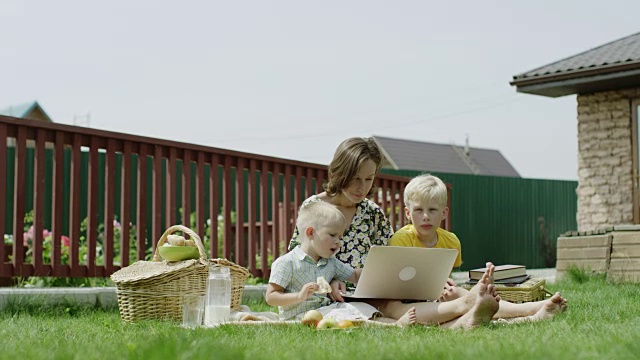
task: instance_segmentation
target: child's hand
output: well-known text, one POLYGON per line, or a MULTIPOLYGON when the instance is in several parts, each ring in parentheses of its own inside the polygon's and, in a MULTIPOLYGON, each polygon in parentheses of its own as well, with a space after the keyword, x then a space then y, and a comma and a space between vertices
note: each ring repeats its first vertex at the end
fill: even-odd
POLYGON ((318 284, 314 282, 310 282, 310 283, 305 284, 297 295, 297 296, 300 301, 304 301, 311 297, 315 292, 319 290, 319 286, 318 284))
POLYGON ((344 302, 344 299, 341 294, 346 292, 346 285, 344 282, 337 280, 333 280, 330 284, 332 291, 329 295, 328 293, 329 298, 334 301, 340 302, 344 302))

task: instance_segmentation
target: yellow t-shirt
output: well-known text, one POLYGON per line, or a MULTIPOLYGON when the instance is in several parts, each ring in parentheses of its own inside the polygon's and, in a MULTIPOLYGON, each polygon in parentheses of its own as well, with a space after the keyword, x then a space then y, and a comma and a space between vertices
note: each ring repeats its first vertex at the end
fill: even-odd
MULTIPOLYGON (((388 243, 388 245, 393 246, 418 247, 426 248, 426 246, 419 241, 418 237, 413 224, 408 224, 393 234, 388 243)), ((458 254, 453 267, 458 267, 462 264, 461 255, 461 245, 459 240, 455 234, 440 228, 436 229, 438 239, 436 245, 432 248, 458 249, 458 254)))

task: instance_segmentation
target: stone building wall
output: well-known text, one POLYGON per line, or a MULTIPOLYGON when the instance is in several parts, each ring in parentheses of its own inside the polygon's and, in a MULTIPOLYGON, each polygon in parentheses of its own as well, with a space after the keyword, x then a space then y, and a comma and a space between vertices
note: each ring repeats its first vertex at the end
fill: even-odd
POLYGON ((632 127, 631 100, 640 98, 640 88, 581 95, 577 96, 578 108, 578 186, 577 191, 578 205, 577 222, 579 231, 587 231, 609 227, 615 225, 633 223, 633 193, 632 174, 633 170, 632 149, 632 127))

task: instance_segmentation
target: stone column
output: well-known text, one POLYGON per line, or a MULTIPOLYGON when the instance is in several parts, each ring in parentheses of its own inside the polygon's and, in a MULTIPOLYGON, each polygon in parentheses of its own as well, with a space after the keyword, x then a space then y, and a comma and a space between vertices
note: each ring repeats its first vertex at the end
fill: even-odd
POLYGON ((629 224, 633 223, 632 138, 631 100, 640 97, 640 89, 623 90, 577 95, 578 128, 578 186, 577 190, 578 204, 577 222, 579 231, 589 231, 621 224, 629 224))

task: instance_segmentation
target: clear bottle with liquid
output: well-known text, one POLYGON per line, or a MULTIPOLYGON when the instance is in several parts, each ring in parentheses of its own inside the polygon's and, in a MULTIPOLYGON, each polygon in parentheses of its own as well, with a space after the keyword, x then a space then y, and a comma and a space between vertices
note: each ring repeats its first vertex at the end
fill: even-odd
POLYGON ((230 270, 228 267, 213 265, 209 269, 209 274, 207 282, 207 290, 204 325, 210 327, 229 321, 231 302, 231 282, 230 270))

